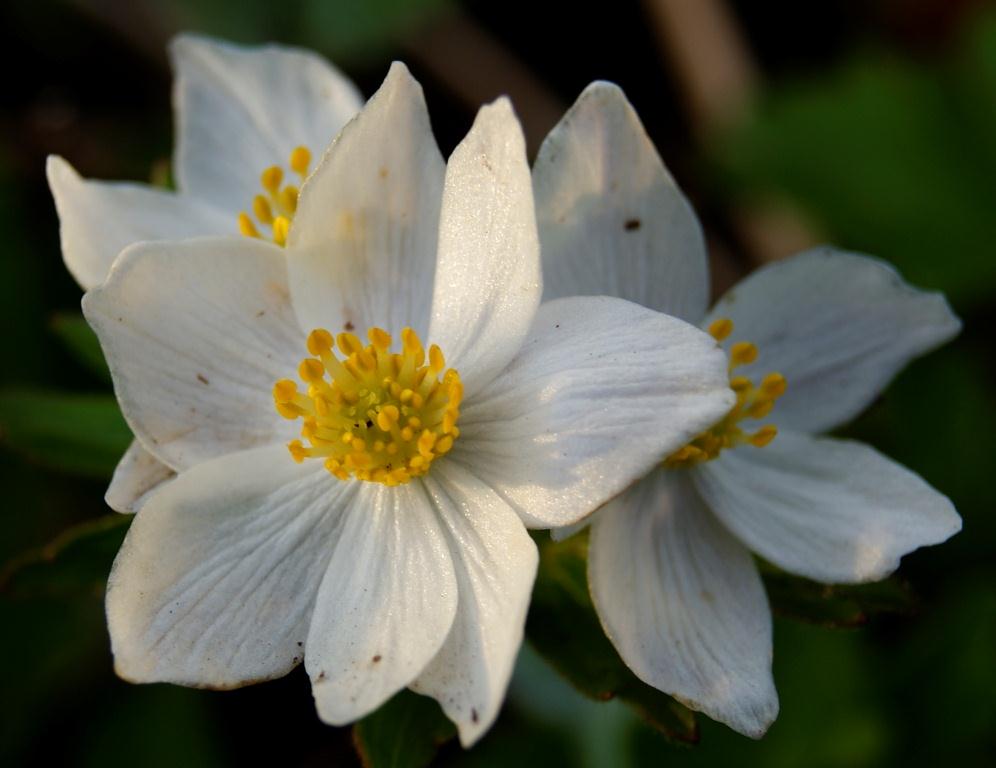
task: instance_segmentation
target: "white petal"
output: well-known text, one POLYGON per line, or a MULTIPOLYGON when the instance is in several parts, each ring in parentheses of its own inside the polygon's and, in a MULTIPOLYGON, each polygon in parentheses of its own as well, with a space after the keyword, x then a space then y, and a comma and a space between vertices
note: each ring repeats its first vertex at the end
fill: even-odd
POLYGON ((729 317, 736 327, 730 341, 747 340, 756 343, 760 352, 757 362, 740 370, 748 376, 762 376, 770 370, 784 374, 789 387, 770 415, 773 421, 796 430, 814 432, 828 430, 857 416, 909 360, 934 348, 955 336, 961 327, 942 294, 922 292, 906 284, 892 267, 879 260, 822 247, 758 270, 729 291, 710 312, 710 318, 729 317))
POLYGON ((314 156, 321 152, 364 103, 354 85, 324 59, 310 51, 275 45, 244 47, 185 33, 171 41, 170 53, 175 75, 173 98, 177 124, 176 173, 179 189, 233 213, 250 206, 254 195, 260 192, 260 172, 272 165, 286 165, 291 151, 300 144, 309 148, 314 156))
POLYGON ((283 446, 270 446, 220 458, 190 469, 152 496, 133 521, 108 581, 107 614, 117 673, 131 682, 163 681, 201 687, 230 688, 284 675, 301 660, 316 592, 341 524, 341 509, 348 503, 355 485, 336 482, 317 462, 295 464, 283 446))
POLYGON ((429 338, 442 348, 451 365, 459 369, 467 396, 491 380, 514 356, 528 332, 542 293, 539 251, 531 186, 522 130, 507 98, 502 98, 480 110, 470 132, 452 154, 447 167, 440 226, 438 261, 429 338))
POLYGON ((785 570, 819 581, 834 583, 863 582, 884 578, 899 566, 900 557, 922 546, 941 543, 961 529, 961 520, 950 502, 915 474, 861 443, 782 432, 765 449, 746 447, 724 452, 719 458, 696 469, 694 478, 701 494, 723 523, 754 551, 785 570))
POLYGON ((445 164, 433 137, 422 89, 402 64, 395 63, 382 86, 359 115, 346 126, 303 189, 291 231, 289 266, 293 301, 303 329, 323 328, 334 332, 355 327, 360 335, 374 325, 395 334, 408 325, 424 336, 428 328, 434 276, 439 222, 445 164))
POLYGON ((211 457, 293 437, 296 429, 273 410, 272 387, 277 379, 295 375, 298 362, 306 355, 305 342, 289 304, 284 253, 278 247, 247 238, 229 238, 137 245, 124 251, 104 285, 87 293, 82 304, 85 315, 98 334, 113 377, 122 412, 147 450, 178 471, 211 457))
POLYGON ((105 501, 113 510, 123 513, 134 513, 142 506, 147 496, 161 485, 175 476, 175 472, 168 466, 161 462, 144 448, 138 440, 134 440, 116 467, 110 484, 105 495, 105 501))
POLYGON ((464 405, 459 424, 461 432, 452 454, 509 501, 529 525, 546 527, 573 524, 646 473, 662 459, 721 418, 733 404, 725 358, 711 337, 682 321, 622 300, 605 297, 576 297, 544 303, 519 357, 478 396, 464 405))
POLYGON ((321 720, 338 726, 370 713, 417 677, 440 649, 453 622, 458 600, 456 576, 447 543, 433 500, 419 481, 393 488, 371 483, 354 483, 362 486, 320 587, 308 640, 306 663, 321 720))
POLYGON ((622 90, 609 82, 592 82, 543 142, 534 166, 533 175, 543 260, 545 299, 575 295, 610 295, 624 298, 698 324, 706 310, 709 294, 707 254, 703 234, 692 208, 671 177, 622 90))
POLYGON ((527 610, 538 563, 537 548, 514 511, 492 489, 455 464, 444 460, 435 464, 424 482, 440 513, 448 535, 459 588, 459 602, 456 617, 445 643, 428 667, 411 685, 413 690, 435 697, 448 717, 458 725, 461 743, 468 748, 484 734, 498 716, 522 639, 527 610))
POLYGON ((592 596, 606 632, 624 660, 642 680, 747 736, 760 737, 777 716, 778 702, 771 671, 772 649, 772 622, 765 591, 750 553, 719 524, 702 502, 684 472, 656 471, 605 507, 592 526, 589 555, 589 577, 592 596))
POLYGON ((64 159, 49 155, 46 167, 47 178, 59 217, 62 252, 67 268, 84 289, 93 288, 103 282, 114 260, 125 247, 137 242, 164 239, 181 239, 196 236, 238 232, 234 217, 226 216, 208 203, 145 185, 84 180, 64 159))

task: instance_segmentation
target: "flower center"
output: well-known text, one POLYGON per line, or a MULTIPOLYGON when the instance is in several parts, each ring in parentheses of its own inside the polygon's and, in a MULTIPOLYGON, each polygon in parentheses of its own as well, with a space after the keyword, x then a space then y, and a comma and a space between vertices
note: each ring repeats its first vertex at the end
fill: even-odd
MULTIPOLYGON (((285 244, 297 205, 299 187, 292 184, 283 185, 284 171, 280 166, 275 165, 267 168, 261 174, 260 181, 265 194, 258 194, 253 198, 252 209, 256 220, 262 226, 271 230, 272 241, 281 246, 285 244)), ((288 165, 297 175, 302 183, 306 177, 311 158, 311 152, 304 146, 299 146, 292 151, 288 160, 288 165)), ((261 238, 260 229, 249 214, 244 211, 238 215, 238 224, 241 234, 250 237, 261 238)))
MULTIPOLYGON (((777 435, 777 428, 769 423, 752 432, 745 431, 740 424, 745 420, 762 419, 770 413, 777 399, 785 393, 787 384, 783 375, 776 372, 766 374, 757 386, 749 377, 733 374, 736 368, 753 363, 757 358, 759 349, 751 342, 736 342, 730 347, 729 356, 730 386, 737 395, 736 403, 722 420, 665 459, 664 466, 670 468, 694 465, 714 459, 725 449, 744 444, 762 447, 771 442, 777 435)), ((707 330, 718 341, 724 341, 733 331, 733 323, 728 317, 715 320, 707 330)))
POLYGON ((430 346, 428 358, 416 333, 409 327, 402 331, 402 352, 391 353, 392 336, 377 327, 367 331, 370 342, 366 347, 353 333, 340 333, 336 339, 325 329, 317 329, 308 334, 307 349, 314 357, 306 357, 299 366, 299 376, 307 385, 307 392, 299 391, 295 382, 285 378, 274 384, 273 393, 277 411, 287 419, 303 418, 302 439, 290 442, 287 447, 296 462, 309 458, 324 458, 325 469, 341 480, 352 478, 394 486, 427 473, 433 460, 449 451, 460 432, 456 425, 463 392, 462 382, 456 369, 445 369, 445 358, 437 345, 430 346), (334 351, 336 344, 343 358, 339 360, 334 351))

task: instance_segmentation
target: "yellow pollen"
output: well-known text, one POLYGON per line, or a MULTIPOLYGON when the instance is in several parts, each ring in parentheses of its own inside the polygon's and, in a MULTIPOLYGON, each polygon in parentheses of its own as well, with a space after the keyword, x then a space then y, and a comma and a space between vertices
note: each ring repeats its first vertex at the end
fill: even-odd
POLYGON ((729 336, 733 329, 733 322, 728 318, 720 318, 711 323, 708 329, 708 333, 714 337, 718 341, 723 341, 729 336))
MULTIPOLYGON (((283 168, 275 165, 265 169, 260 176, 260 184, 265 194, 258 194, 254 196, 251 207, 252 215, 244 211, 238 215, 238 227, 241 234, 250 237, 261 238, 260 226, 270 228, 271 233, 268 239, 281 246, 285 245, 297 207, 300 185, 290 184, 284 185, 285 175, 283 168)), ((305 146, 298 146, 291 153, 288 160, 288 166, 299 178, 302 184, 306 178, 311 159, 311 152, 305 146)))
MULTIPOLYGON (((769 444, 777 436, 777 428, 772 424, 763 425, 752 432, 744 431, 742 421, 761 419, 770 413, 778 399, 785 393, 787 386, 786 378, 781 373, 771 372, 764 376, 758 386, 749 376, 733 375, 734 369, 755 362, 758 356, 758 348, 751 342, 735 342, 729 350, 730 387, 736 393, 737 399, 735 404, 722 420, 665 459, 664 466, 670 468, 689 466, 715 459, 725 449, 745 444, 760 448, 769 444)), ((718 341, 726 340, 734 330, 733 322, 728 317, 715 320, 707 330, 718 341)))
POLYGON ((302 419, 301 439, 290 442, 287 447, 294 461, 320 457, 326 470, 343 481, 351 478, 393 486, 427 474, 434 459, 450 451, 460 432, 456 425, 464 389, 456 369, 443 370, 446 361, 438 347, 431 346, 427 366, 425 350, 417 334, 408 327, 402 331, 402 352, 391 353, 392 336, 380 328, 371 328, 367 335, 371 343, 365 345, 353 333, 341 333, 335 338, 324 328, 310 332, 306 346, 313 357, 304 358, 297 372, 307 387, 302 392, 293 380, 282 379, 272 387, 276 411, 289 420, 302 419))

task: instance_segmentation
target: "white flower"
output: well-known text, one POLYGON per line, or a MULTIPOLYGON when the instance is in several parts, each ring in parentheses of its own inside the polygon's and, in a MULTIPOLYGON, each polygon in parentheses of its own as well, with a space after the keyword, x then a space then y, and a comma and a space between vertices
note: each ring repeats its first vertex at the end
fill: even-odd
MULTIPOLYGON (((172 40, 170 55, 176 75, 174 87, 177 132, 174 173, 178 189, 176 193, 140 184, 83 180, 63 158, 50 156, 46 172, 60 219, 63 256, 69 270, 85 290, 102 284, 114 259, 127 246, 140 241, 173 240, 206 235, 239 235, 239 213, 253 208, 254 199, 260 192, 260 176, 265 170, 289 161, 299 146, 320 153, 364 102, 352 83, 320 57, 307 51, 273 45, 245 48, 192 35, 182 35, 172 40)), ((106 498, 108 505, 121 512, 133 512, 150 490, 172 476, 172 472, 134 441, 117 468, 106 498)), ((307 160, 299 149, 294 160, 307 160)), ((286 199, 288 184, 281 190, 286 199)))
POLYGON ((950 339, 961 327, 942 296, 911 289, 887 264, 823 247, 756 271, 707 311, 708 279, 704 239, 694 213, 670 177, 623 93, 612 84, 592 84, 544 142, 533 172, 545 276, 545 297, 610 294, 698 323, 729 344, 731 383, 740 395, 735 410, 593 516, 588 570, 591 592, 603 626, 625 661, 641 679, 745 734, 760 737, 774 719, 779 705, 771 674, 771 614, 751 551, 792 573, 828 583, 882 579, 897 567, 901 556, 921 546, 942 542, 960 529, 961 521, 950 502, 917 476, 861 443, 813 436, 844 423, 860 412, 910 359, 950 339))
POLYGON ((482 109, 468 135, 445 164, 434 142, 420 86, 396 63, 379 91, 337 137, 302 190, 286 249, 258 239, 205 239, 131 246, 116 261, 106 282, 84 298, 84 312, 101 339, 123 413, 144 447, 179 475, 151 496, 132 525, 108 582, 107 612, 117 670, 125 679, 228 688, 283 675, 304 658, 321 718, 336 725, 362 717, 404 686, 436 698, 470 745, 498 713, 520 639, 538 555, 522 521, 546 527, 570 524, 618 493, 728 410, 732 402, 723 354, 713 340, 693 326, 615 298, 570 298, 539 305, 542 286, 531 182, 520 128, 506 99, 482 109), (391 339, 383 328, 401 332, 402 353, 390 355, 391 339), (349 333, 369 329, 369 346, 349 333), (304 392, 289 378, 297 374, 309 384, 304 392), (418 337, 435 341, 426 356, 418 337))

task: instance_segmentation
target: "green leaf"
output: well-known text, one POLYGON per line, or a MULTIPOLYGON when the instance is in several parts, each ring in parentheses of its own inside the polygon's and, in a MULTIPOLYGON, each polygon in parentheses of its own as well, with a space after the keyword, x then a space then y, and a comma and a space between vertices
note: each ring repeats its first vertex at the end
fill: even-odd
POLYGON ((855 585, 827 585, 788 574, 762 562, 761 569, 770 603, 777 614, 827 627, 850 628, 865 624, 873 616, 880 614, 911 614, 915 608, 915 598, 907 585, 895 577, 874 583, 855 585))
POLYGON ((440 747, 456 735, 455 726, 445 716, 435 700, 404 690, 397 694, 377 711, 358 722, 353 729, 353 741, 364 765, 368 768, 420 768, 429 765, 440 747))
POLYGON ((889 54, 862 55, 851 60, 830 75, 773 86, 762 98, 758 110, 744 126, 712 145, 713 157, 746 199, 767 196, 791 199, 822 225, 830 239, 841 246, 873 254, 894 263, 911 283, 947 292, 956 304, 982 304, 996 285, 996 263, 990 253, 996 230, 991 201, 996 198, 996 110, 992 109, 996 69, 996 19, 990 18, 976 35, 962 44, 962 55, 943 66, 925 68, 889 54))
POLYGON ((537 538, 542 556, 526 627, 527 638, 542 656, 586 696, 602 701, 617 698, 632 706, 647 722, 673 740, 688 743, 698 742, 698 729, 694 714, 674 699, 640 681, 626 666, 604 633, 588 592, 586 566, 588 540, 585 532, 558 543, 542 535, 537 538))
POLYGON ((111 379, 109 371, 97 338, 95 334, 81 315, 72 313, 57 313, 51 319, 51 328, 75 358, 85 367, 105 382, 110 383, 111 379))
POLYGON ((108 395, 89 395, 13 390, 0 390, 0 442, 48 466, 69 472, 108 478, 133 437, 113 397, 108 395))
POLYGON ((328 52, 335 60, 371 60, 387 51, 406 34, 446 8, 451 0, 340 0, 334 4, 323 0, 302 0, 299 36, 307 44, 328 52))
POLYGON ((114 514, 101 517, 67 529, 47 545, 24 553, 6 564, 0 572, 0 593, 21 597, 55 597, 95 592, 101 593, 114 558, 129 527, 132 517, 128 515, 114 514))

